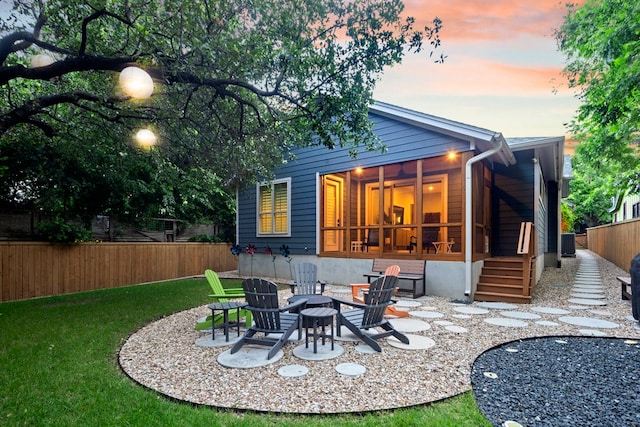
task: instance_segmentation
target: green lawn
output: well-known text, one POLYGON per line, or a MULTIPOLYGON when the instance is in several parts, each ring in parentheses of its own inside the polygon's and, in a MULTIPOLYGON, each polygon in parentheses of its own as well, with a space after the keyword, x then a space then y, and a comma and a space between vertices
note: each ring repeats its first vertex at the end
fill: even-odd
MULTIPOLYGON (((172 313, 207 303, 208 285, 204 279, 185 279, 114 289, 0 304, 0 425, 77 426, 212 426, 312 425, 316 426, 371 425, 490 426, 479 411, 470 393, 423 407, 373 413, 365 415, 316 416, 280 415, 232 412, 174 402, 136 384, 122 373, 117 363, 117 353, 122 343, 133 332, 153 320, 172 313)), ((222 281, 227 286, 240 286, 238 281, 222 281)))

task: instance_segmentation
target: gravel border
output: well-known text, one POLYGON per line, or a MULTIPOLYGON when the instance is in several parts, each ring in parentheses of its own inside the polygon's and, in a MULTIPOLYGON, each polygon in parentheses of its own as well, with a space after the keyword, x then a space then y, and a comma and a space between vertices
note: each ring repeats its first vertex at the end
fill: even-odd
MULTIPOLYGON (((339 358, 323 361, 304 362, 292 355, 293 344, 284 346, 284 357, 271 365, 255 369, 230 369, 222 367, 216 360, 217 355, 229 347, 198 347, 194 341, 202 335, 193 329, 195 320, 210 313, 206 305, 177 313, 147 325, 131 335, 121 348, 118 359, 123 371, 135 381, 171 398, 196 404, 233 409, 304 414, 364 412, 420 405, 457 395, 471 389, 471 373, 474 360, 485 351, 503 343, 526 338, 550 336, 581 336, 580 327, 558 321, 559 315, 540 313, 540 320, 557 324, 552 326, 526 321, 526 327, 501 327, 488 324, 486 318, 501 317, 500 310, 488 309, 486 314, 461 314, 456 307, 478 307, 478 303, 460 304, 445 298, 419 298, 423 306, 411 310, 437 312, 444 315, 437 319, 428 319, 429 329, 413 333, 435 340, 435 346, 425 350, 405 350, 394 347, 382 339, 383 352, 374 354, 364 354, 356 351, 356 343, 340 342, 346 351, 339 358), (339 374, 334 367, 342 363, 358 363, 368 368, 364 375, 352 377, 339 374), (284 378, 277 373, 281 367, 294 364, 306 366, 310 371, 302 377, 284 378)), ((542 306, 566 309, 576 316, 590 315, 620 324, 619 328, 603 330, 611 337, 640 339, 640 330, 636 329, 637 322, 630 320, 631 302, 620 300, 620 288, 615 277, 627 273, 588 251, 578 251, 578 258, 563 258, 562 267, 545 269, 541 280, 535 288, 531 305, 519 305, 515 311, 530 312, 532 307, 542 306), (576 309, 569 301, 571 290, 571 284, 581 256, 597 257, 606 294, 607 306, 583 310, 576 309)), ((338 286, 328 286, 327 296, 347 297, 338 286)), ((290 294, 283 291, 281 297, 283 303, 290 294)))

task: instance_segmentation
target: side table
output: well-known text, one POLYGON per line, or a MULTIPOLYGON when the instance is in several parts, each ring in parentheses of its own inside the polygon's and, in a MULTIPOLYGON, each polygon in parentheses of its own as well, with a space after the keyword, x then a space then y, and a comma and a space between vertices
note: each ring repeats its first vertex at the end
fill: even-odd
POLYGON ((309 328, 313 327, 313 352, 317 354, 317 345, 318 339, 322 338, 322 345, 325 345, 325 338, 330 338, 331 342, 331 350, 334 350, 334 317, 337 313, 337 310, 329 307, 317 307, 302 310, 300 314, 303 316, 303 322, 305 329, 305 348, 308 348, 309 340, 309 328), (330 333, 327 335, 325 328, 327 325, 330 329, 330 333))
POLYGON ((212 311, 212 340, 215 340, 215 329, 221 327, 223 328, 227 343, 229 340, 229 331, 230 327, 229 316, 229 311, 236 309, 236 320, 238 332, 238 336, 240 336, 240 309, 246 307, 248 304, 245 302, 236 302, 233 301, 229 302, 220 302, 211 304, 208 306, 212 311), (215 314, 216 311, 223 311, 223 322, 220 326, 216 327, 214 324, 215 314))

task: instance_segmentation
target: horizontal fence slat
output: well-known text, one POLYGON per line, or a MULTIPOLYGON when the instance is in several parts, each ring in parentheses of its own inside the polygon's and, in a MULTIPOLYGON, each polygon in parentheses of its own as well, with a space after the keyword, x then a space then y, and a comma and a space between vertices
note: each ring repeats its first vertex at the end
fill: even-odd
POLYGON ((587 235, 588 249, 618 266, 628 272, 629 272, 631 260, 636 255, 640 253, 640 219, 632 220, 614 223, 587 229, 587 235))
POLYGON ((231 253, 229 244, 219 243, 175 243, 95 242, 70 245, 57 245, 41 242, 0 242, 0 302, 63 294, 75 292, 118 287, 203 274, 205 269, 217 271, 237 270, 237 257, 231 253))

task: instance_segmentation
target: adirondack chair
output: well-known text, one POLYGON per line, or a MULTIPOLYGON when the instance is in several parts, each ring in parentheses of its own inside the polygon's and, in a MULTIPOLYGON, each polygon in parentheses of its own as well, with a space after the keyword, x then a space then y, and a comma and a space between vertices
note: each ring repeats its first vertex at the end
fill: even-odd
MULTIPOLYGON (((209 295, 216 302, 227 302, 231 299, 241 298, 245 297, 244 291, 240 288, 224 288, 218 276, 214 271, 207 269, 205 272, 205 276, 211 288, 213 293, 209 295)), ((251 311, 244 309, 240 309, 240 318, 244 317, 246 327, 250 326, 252 322, 252 315, 251 311)), ((196 330, 202 330, 211 328, 212 324, 212 320, 211 316, 208 316, 205 321, 196 324, 196 330)), ((223 324, 223 313, 218 313, 213 320, 213 325, 216 326, 223 324)), ((228 313, 230 322, 238 321, 236 311, 232 311, 228 313)))
POLYGON ((324 292, 326 283, 317 279, 317 265, 306 262, 305 263, 294 264, 294 272, 295 280, 290 283, 291 291, 293 294, 302 295, 317 294, 317 284, 320 284, 320 295, 324 292))
MULTIPOLYGON (((351 284, 352 290, 352 297, 353 301, 361 304, 365 303, 366 290, 370 287, 369 283, 365 284, 351 284), (362 297, 359 295, 362 291, 362 297)), ((393 305, 389 305, 385 310, 385 314, 404 318, 409 317, 409 313, 405 311, 397 310, 393 305)), ((390 265, 385 271, 384 276, 398 276, 400 271, 399 265, 390 265)), ((397 291, 398 287, 394 290, 397 291)))
POLYGON ((409 339, 403 334, 395 330, 389 321, 384 318, 386 308, 392 303, 391 298, 398 280, 397 276, 382 276, 371 283, 364 304, 333 298, 333 306, 338 311, 336 325, 337 335, 341 337, 341 326, 344 325, 360 339, 376 351, 382 352, 380 345, 375 341, 381 338, 389 336, 393 336, 405 344, 409 344, 409 339), (385 332, 373 334, 364 333, 364 331, 377 327, 382 328, 385 332), (345 311, 341 311, 341 305, 348 305, 355 309, 345 311))
POLYGON ((246 308, 252 312, 255 324, 248 328, 244 335, 232 348, 229 353, 233 354, 240 350, 245 344, 252 344, 271 347, 266 358, 271 359, 279 350, 296 329, 298 330, 298 340, 302 339, 302 318, 299 313, 287 313, 291 310, 301 311, 307 302, 305 298, 283 307, 279 307, 278 301, 277 286, 272 282, 257 278, 251 278, 243 281, 243 288, 248 304, 246 308), (268 334, 281 334, 277 339, 269 337, 268 334), (265 335, 261 337, 256 337, 257 332, 265 335))

